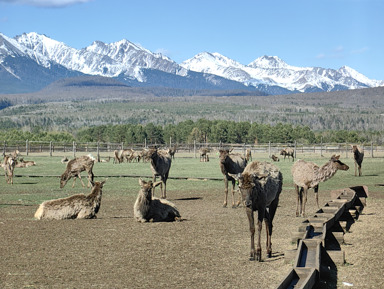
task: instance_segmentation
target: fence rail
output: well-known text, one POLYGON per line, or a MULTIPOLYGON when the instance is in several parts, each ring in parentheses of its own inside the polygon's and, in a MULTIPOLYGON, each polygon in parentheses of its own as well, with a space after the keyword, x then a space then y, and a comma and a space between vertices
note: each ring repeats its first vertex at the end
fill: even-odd
MULTIPOLYGON (((27 155, 35 153, 46 153, 51 156, 56 155, 61 155, 71 153, 74 157, 77 152, 82 153, 92 153, 97 155, 111 153, 115 150, 127 149, 140 150, 151 146, 168 147, 172 147, 176 146, 178 152, 193 152, 196 158, 200 148, 209 148, 214 151, 223 148, 231 148, 236 152, 244 153, 248 148, 253 153, 267 153, 270 157, 272 154, 279 155, 281 150, 285 148, 290 147, 294 149, 295 155, 300 154, 317 154, 321 156, 331 153, 338 154, 348 157, 351 153, 351 144, 345 143, 300 144, 302 143, 285 144, 283 143, 245 144, 217 143, 193 143, 171 144, 148 144, 146 141, 142 143, 130 143, 90 142, 77 142, 67 143, 51 141, 30 141, 0 141, 0 146, 2 145, 3 156, 18 149, 22 153, 27 155)), ((372 143, 359 145, 365 150, 366 156, 374 157, 384 155, 384 146, 380 146, 372 143)))

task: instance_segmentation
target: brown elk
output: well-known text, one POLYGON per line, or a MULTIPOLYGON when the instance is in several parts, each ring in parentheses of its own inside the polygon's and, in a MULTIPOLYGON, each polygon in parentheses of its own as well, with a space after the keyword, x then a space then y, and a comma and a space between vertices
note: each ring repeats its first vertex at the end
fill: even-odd
POLYGON ((5 174, 5 179, 8 184, 13 184, 14 168, 15 170, 16 162, 16 157, 12 154, 5 156, 2 164, 0 165, 4 168, 5 174))
POLYGON ((157 222, 169 222, 176 221, 180 220, 180 214, 178 210, 174 204, 164 199, 159 199, 152 196, 152 190, 157 186, 161 184, 161 181, 153 183, 152 181, 145 182, 140 177, 139 184, 141 188, 139 192, 136 200, 134 206, 134 216, 137 221, 142 222, 146 222, 150 221, 157 222))
POLYGON ((349 166, 343 163, 339 160, 340 156, 333 155, 330 160, 321 167, 316 164, 312 162, 308 162, 303 160, 299 160, 295 162, 291 169, 294 184, 297 197, 297 201, 296 216, 305 216, 305 207, 307 200, 307 195, 308 189, 313 188, 315 192, 315 196, 317 207, 319 207, 318 198, 318 191, 319 183, 327 180, 334 176, 338 170, 343 170, 345 171, 349 169, 349 166))
POLYGON ((288 157, 289 160, 289 157, 292 157, 292 161, 294 161, 294 150, 291 148, 286 148, 282 150, 281 149, 280 155, 284 156, 284 160, 285 162, 285 158, 288 157))
POLYGON ((271 158, 274 162, 278 162, 279 160, 279 158, 273 154, 271 157, 271 158))
POLYGON ((100 182, 95 182, 91 181, 92 189, 90 195, 79 194, 75 195, 65 198, 53 200, 46 201, 41 204, 37 210, 34 216, 37 219, 57 220, 68 219, 90 219, 95 218, 100 208, 102 195, 102 188, 106 181, 100 182))
POLYGON ((355 176, 357 176, 357 169, 360 177, 362 175, 362 171, 361 169, 364 156, 364 150, 358 146, 357 145, 353 145, 352 147, 352 151, 354 155, 355 167, 355 176))
POLYGON ((151 168, 153 176, 153 180, 154 184, 156 181, 156 177, 159 176, 162 182, 160 187, 161 189, 162 194, 162 198, 166 199, 166 184, 168 177, 171 165, 171 157, 168 151, 159 150, 156 148, 151 148, 153 149, 149 149, 148 154, 147 154, 151 161, 151 168), (163 185, 164 183, 164 187, 163 189, 163 185))
POLYGON ((206 147, 203 147, 199 149, 200 158, 200 162, 209 162, 209 158, 208 153, 210 152, 210 148, 206 147))
POLYGON ((35 166, 36 164, 36 162, 32 161, 25 161, 25 160, 21 158, 20 160, 16 162, 16 166, 14 167, 22 168, 26 168, 30 166, 35 166))
POLYGON ((273 224, 272 223, 278 206, 279 196, 282 190, 282 185, 283 179, 282 174, 276 166, 267 162, 260 162, 254 161, 246 166, 243 173, 236 175, 238 176, 233 175, 239 182, 239 188, 241 192, 243 201, 245 205, 251 233, 251 247, 250 260, 256 260, 261 261, 261 233, 263 219, 265 223, 267 235, 267 256, 271 258, 272 252, 272 245, 271 240, 273 224), (257 211, 257 229, 258 233, 256 250, 254 241, 255 229, 254 211, 257 211))
MULTIPOLYGON (((224 176, 225 192, 223 207, 227 207, 228 191, 228 181, 232 181, 232 208, 236 207, 235 202, 235 188, 236 180, 229 174, 235 174, 242 173, 247 164, 246 160, 241 154, 230 153, 230 150, 226 149, 219 149, 219 163, 221 171, 224 176)), ((237 206, 241 203, 239 195, 239 200, 237 206)))
POLYGON ((65 172, 61 175, 60 186, 60 188, 63 188, 71 177, 74 177, 73 183, 72 187, 74 187, 77 176, 79 178, 81 182, 83 187, 85 186, 81 178, 81 172, 86 171, 88 174, 88 178, 89 184, 86 186, 88 187, 91 181, 93 181, 94 176, 93 172, 93 168, 95 160, 95 158, 90 155, 86 156, 83 156, 70 160, 67 164, 65 172))

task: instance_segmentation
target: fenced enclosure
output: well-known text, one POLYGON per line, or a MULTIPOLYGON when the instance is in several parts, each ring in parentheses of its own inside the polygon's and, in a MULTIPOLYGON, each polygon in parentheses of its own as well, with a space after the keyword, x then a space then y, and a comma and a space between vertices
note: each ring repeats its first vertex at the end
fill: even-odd
MULTIPOLYGON (((322 157, 325 154, 339 154, 347 158, 351 156, 351 152, 352 143, 333 143, 311 144, 304 144, 296 142, 291 144, 281 143, 249 144, 217 143, 172 143, 171 141, 167 144, 148 143, 145 141, 142 143, 120 143, 98 142, 76 142, 68 143, 49 141, 5 141, 1 141, 3 154, 5 155, 16 150, 25 155, 36 154, 45 154, 51 156, 71 155, 75 157, 77 153, 90 153, 95 155, 100 161, 100 155, 104 156, 108 155, 112 156, 115 150, 131 149, 139 151, 145 148, 156 146, 162 148, 168 148, 175 147, 178 153, 186 153, 196 158, 199 157, 199 150, 202 148, 208 148, 213 152, 223 148, 231 149, 235 152, 245 154, 246 150, 250 149, 252 154, 265 153, 270 157, 273 155, 279 156, 282 149, 289 147, 293 149, 295 158, 307 154, 317 154, 322 157)), ((364 149, 366 157, 384 157, 384 146, 368 143, 370 144, 360 144, 359 146, 364 149)))

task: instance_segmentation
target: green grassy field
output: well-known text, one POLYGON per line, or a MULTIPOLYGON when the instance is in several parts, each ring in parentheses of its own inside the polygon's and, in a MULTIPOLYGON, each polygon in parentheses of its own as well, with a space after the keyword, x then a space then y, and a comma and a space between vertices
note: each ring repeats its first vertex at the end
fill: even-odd
MULTIPOLYGON (((60 162, 62 156, 38 156, 30 155, 24 160, 33 160, 38 164, 32 167, 15 169, 14 185, 6 184, 4 178, 0 196, 1 200, 0 206, 6 207, 16 203, 20 205, 37 205, 44 200, 64 197, 78 193, 87 193, 91 190, 83 187, 78 179, 72 189, 72 178, 62 190, 59 186, 59 176, 65 171, 65 165, 60 162)), ((193 196, 194 190, 209 189, 215 190, 223 188, 222 175, 219 167, 217 155, 212 153, 209 162, 201 162, 191 154, 182 154, 172 162, 167 188, 170 198, 172 195, 172 191, 183 192, 187 198, 193 196)), ((105 189, 105 194, 110 195, 135 197, 139 189, 138 178, 151 179, 150 163, 130 163, 114 164, 112 160, 108 162, 94 163, 94 172, 96 181, 108 179, 105 189)), ((350 167, 349 171, 338 171, 334 177, 320 185, 320 202, 324 196, 321 192, 358 185, 367 185, 369 190, 384 191, 384 187, 376 186, 384 182, 384 158, 377 158, 365 157, 363 164, 363 177, 354 177, 354 162, 352 158, 340 158, 350 167)), ((293 190, 292 176, 290 170, 293 163, 287 160, 273 163, 279 167, 283 174, 283 191, 293 190)), ((298 154, 298 158, 312 161, 321 166, 327 162, 330 156, 319 157, 318 155, 302 155, 298 154)), ((253 156, 253 160, 271 161, 266 153, 253 156)), ((85 184, 87 174, 83 171, 82 178, 85 184)))

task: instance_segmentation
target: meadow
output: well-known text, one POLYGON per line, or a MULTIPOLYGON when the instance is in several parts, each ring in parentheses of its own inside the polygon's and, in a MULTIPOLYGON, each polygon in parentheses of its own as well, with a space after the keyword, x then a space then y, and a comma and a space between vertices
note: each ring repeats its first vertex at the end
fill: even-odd
MULTIPOLYGON (((108 180, 104 187, 101 208, 95 220, 36 221, 33 216, 39 204, 45 200, 64 197, 79 193, 89 194, 90 188, 83 188, 78 179, 73 189, 71 179, 63 189, 59 189, 59 176, 65 171, 65 165, 60 163, 62 155, 49 156, 38 154, 24 156, 24 160, 34 160, 38 164, 33 167, 15 169, 14 185, 8 185, 2 180, 0 195, 0 226, 2 234, 0 269, 0 288, 164 288, 276 288, 293 265, 284 260, 284 251, 295 248, 291 241, 291 233, 296 231, 303 219, 295 216, 296 201, 290 170, 293 162, 287 160, 274 163, 283 173, 283 190, 274 222, 272 241, 273 258, 266 258, 264 245, 265 239, 262 235, 263 262, 248 261, 250 245, 248 222, 243 208, 223 208, 224 187, 216 153, 211 153, 210 162, 202 163, 190 153, 176 153, 167 184, 167 197, 179 207, 183 221, 173 223, 137 223, 133 217, 133 205, 139 190, 138 178, 151 179, 150 163, 129 163, 115 164, 111 161, 94 164, 95 181, 108 180)), ((384 284, 381 269, 384 263, 381 259, 382 254, 383 226, 381 221, 383 217, 384 187, 377 185, 384 183, 384 158, 366 156, 363 163, 363 177, 355 177, 353 157, 348 153, 349 158, 340 159, 351 167, 349 171, 341 171, 328 181, 320 184, 319 203, 323 204, 330 199, 330 190, 359 185, 367 185, 370 193, 363 213, 345 236, 345 243, 342 247, 346 254, 346 264, 338 266, 319 283, 319 288, 344 288, 346 282, 360 288, 381 288, 384 284)), ((298 153, 298 158, 314 161, 321 166, 331 157, 298 153)), ((314 195, 309 191, 307 213, 312 215, 316 210, 314 195)), ((271 161, 266 154, 256 154, 252 159, 271 161)), ((161 195, 159 189, 154 194, 161 195)))

